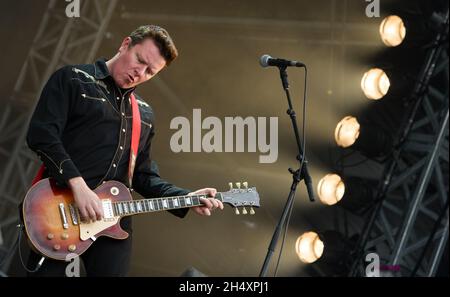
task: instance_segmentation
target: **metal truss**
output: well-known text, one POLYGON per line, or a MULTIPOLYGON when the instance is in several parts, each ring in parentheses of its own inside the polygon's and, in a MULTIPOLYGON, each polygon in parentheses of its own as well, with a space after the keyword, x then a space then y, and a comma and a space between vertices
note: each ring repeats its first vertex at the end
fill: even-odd
POLYGON ((118 0, 106 0, 80 1, 80 17, 69 18, 66 14, 66 7, 69 2, 50 0, 42 19, 29 52, 22 67, 11 97, 6 103, 4 110, 0 117, 0 177, 0 270, 7 271, 12 257, 6 259, 6 255, 11 249, 17 236, 15 225, 19 222, 19 211, 18 206, 22 200, 38 167, 37 157, 26 147, 25 139, 29 121, 42 89, 49 76, 58 68, 64 65, 71 64, 89 63, 93 61, 103 38, 118 0))
POLYGON ((417 84, 410 97, 410 112, 391 159, 387 163, 376 194, 375 205, 366 221, 351 261, 350 276, 366 276, 366 269, 365 255, 376 252, 380 258, 382 276, 431 276, 435 275, 448 239, 449 223, 448 193, 449 189, 448 179, 449 157, 448 139, 449 97, 448 14, 447 10, 444 32, 439 33, 429 50, 417 84))

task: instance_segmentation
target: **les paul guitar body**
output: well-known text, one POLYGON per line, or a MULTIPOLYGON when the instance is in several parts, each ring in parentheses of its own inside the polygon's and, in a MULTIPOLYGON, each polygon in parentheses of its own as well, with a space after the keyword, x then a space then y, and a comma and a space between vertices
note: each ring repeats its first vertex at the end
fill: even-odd
MULTIPOLYGON (((125 216, 199 206, 203 204, 202 199, 208 198, 205 194, 201 194, 133 200, 128 188, 118 181, 107 181, 94 190, 102 202, 103 216, 102 220, 87 222, 81 222, 77 207, 70 189, 58 187, 52 179, 43 179, 31 187, 23 202, 23 217, 26 234, 31 245, 38 252, 47 257, 58 260, 66 260, 68 255, 73 253, 80 255, 86 251, 99 236, 108 236, 115 239, 126 239, 129 234, 120 227, 120 219, 125 216)), ((259 207, 259 196, 255 188, 250 188, 245 181, 241 189, 241 183, 236 183, 237 188, 233 188, 231 182, 229 192, 217 192, 215 198, 235 208, 235 213, 239 214, 238 207, 242 207, 242 214, 255 214, 253 207, 259 207), (250 207, 248 213, 245 207, 250 207)))
MULTIPOLYGON (((108 236, 117 239, 124 239, 128 237, 128 233, 120 227, 120 216, 110 216, 99 221, 88 223, 81 222, 72 194, 70 189, 57 187, 53 181, 49 179, 44 179, 34 185, 32 189, 28 192, 23 204, 23 216, 25 228, 28 238, 32 245, 42 254, 47 257, 59 260, 66 260, 66 256, 71 253, 75 253, 79 256, 86 251, 98 236, 108 236)), ((109 181, 104 183, 94 190, 102 201, 112 202, 127 201, 133 200, 126 186, 119 182, 115 181, 109 181)))

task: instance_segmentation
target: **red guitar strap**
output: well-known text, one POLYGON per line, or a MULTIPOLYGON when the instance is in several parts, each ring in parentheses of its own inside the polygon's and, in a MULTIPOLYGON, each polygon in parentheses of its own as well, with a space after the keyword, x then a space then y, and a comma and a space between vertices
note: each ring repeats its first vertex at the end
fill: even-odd
MULTIPOLYGON (((138 103, 133 93, 130 94, 130 99, 132 110, 132 129, 131 146, 129 164, 128 177, 128 181, 131 188, 132 185, 132 180, 136 159, 137 157, 140 138, 141 125, 141 121, 138 103)), ((39 169, 36 175, 32 181, 32 185, 33 185, 42 179, 45 168, 44 163, 39 169)))
POLYGON ((43 178, 43 174, 45 170, 45 168, 44 164, 42 164, 37 173, 35 177, 33 178, 31 186, 32 185, 33 185, 39 181, 43 178))
POLYGON ((132 108, 132 128, 131 147, 129 165, 129 169, 128 173, 129 183, 130 189, 132 186, 132 179, 134 171, 135 164, 138 153, 139 141, 140 141, 141 121, 140 114, 138 104, 133 93, 131 93, 130 96, 132 108))

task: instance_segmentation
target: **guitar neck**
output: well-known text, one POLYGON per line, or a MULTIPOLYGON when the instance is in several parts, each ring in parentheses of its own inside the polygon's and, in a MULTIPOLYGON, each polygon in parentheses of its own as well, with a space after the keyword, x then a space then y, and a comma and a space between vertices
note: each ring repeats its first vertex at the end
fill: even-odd
MULTIPOLYGON (((126 216, 144 213, 148 213, 160 211, 179 209, 184 208, 188 208, 203 205, 200 198, 208 198, 208 196, 204 194, 200 195, 192 195, 156 198, 124 201, 112 202, 111 205, 114 216, 126 216)), ((217 200, 223 201, 222 197, 222 193, 218 192, 215 197, 217 200)))

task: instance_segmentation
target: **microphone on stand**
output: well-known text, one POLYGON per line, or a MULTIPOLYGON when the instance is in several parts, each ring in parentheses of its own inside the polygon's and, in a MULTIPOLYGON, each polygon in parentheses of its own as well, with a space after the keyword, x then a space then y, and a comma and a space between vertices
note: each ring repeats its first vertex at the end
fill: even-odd
POLYGON ((276 58, 271 57, 271 56, 266 54, 266 55, 261 56, 260 61, 260 65, 263 67, 273 66, 282 67, 288 67, 292 66, 299 67, 305 67, 305 64, 301 62, 288 60, 284 59, 276 58))

